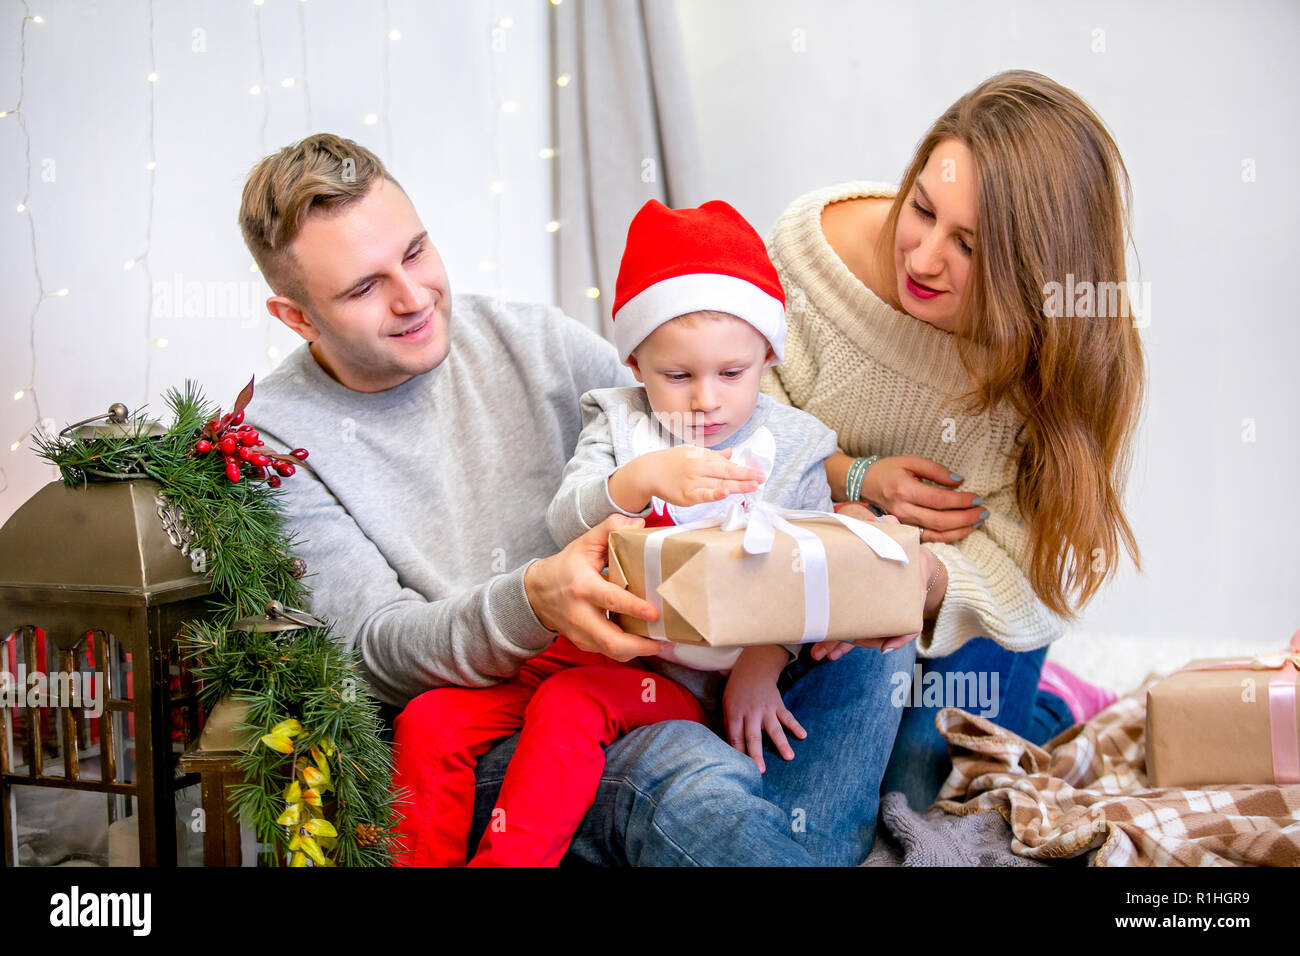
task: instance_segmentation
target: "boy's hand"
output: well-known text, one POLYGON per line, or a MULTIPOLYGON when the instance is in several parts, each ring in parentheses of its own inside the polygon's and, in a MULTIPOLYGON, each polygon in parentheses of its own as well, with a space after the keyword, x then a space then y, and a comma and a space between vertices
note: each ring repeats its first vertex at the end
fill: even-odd
POLYGON ((679 506, 689 506, 722 499, 732 494, 755 492, 765 478, 763 472, 732 463, 729 459, 733 449, 718 451, 693 445, 680 445, 675 447, 642 455, 614 472, 610 477, 608 487, 611 498, 626 511, 639 511, 648 506, 651 496, 679 506))
POLYGON ((795 756, 785 736, 782 725, 800 739, 806 738, 806 732, 786 707, 777 689, 776 680, 790 658, 782 646, 756 646, 745 649, 733 668, 727 682, 723 699, 724 718, 730 745, 753 758, 761 774, 765 772, 761 735, 765 730, 783 759, 790 760, 795 756))

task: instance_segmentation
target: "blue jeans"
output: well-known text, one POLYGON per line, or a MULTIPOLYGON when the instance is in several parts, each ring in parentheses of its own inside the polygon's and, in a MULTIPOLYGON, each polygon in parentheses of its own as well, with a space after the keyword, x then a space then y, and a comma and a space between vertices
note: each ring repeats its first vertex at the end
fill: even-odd
MULTIPOLYGON (((890 678, 904 660, 910 669, 913 652, 910 647, 888 654, 857 648, 836 662, 812 662, 807 649, 783 676, 784 701, 809 734, 803 741, 788 736, 796 757, 788 763, 773 751, 764 757, 768 772, 760 775, 753 760, 733 749, 706 726, 677 720, 635 730, 606 749, 606 766, 594 801, 570 847, 569 857, 600 865, 856 865, 867 855, 874 839, 880 784, 903 710, 890 704, 890 678)), ((478 762, 472 846, 476 845, 489 820, 516 736, 495 746, 478 762)))
POLYGON ((906 692, 900 695, 905 703, 897 739, 885 774, 882 791, 903 791, 911 808, 921 813, 933 802, 952 768, 947 744, 935 727, 935 715, 943 706, 955 706, 987 718, 1034 743, 1043 744, 1074 723, 1065 704, 1053 695, 1038 693, 1038 683, 1047 648, 1021 653, 1011 652, 987 638, 974 638, 948 657, 921 660, 921 682, 918 690, 910 680, 906 692), (953 700, 954 691, 964 694, 973 686, 990 692, 977 702, 953 700), (940 701, 927 703, 925 689, 944 688, 940 701), (960 675, 968 679, 953 679, 960 675))

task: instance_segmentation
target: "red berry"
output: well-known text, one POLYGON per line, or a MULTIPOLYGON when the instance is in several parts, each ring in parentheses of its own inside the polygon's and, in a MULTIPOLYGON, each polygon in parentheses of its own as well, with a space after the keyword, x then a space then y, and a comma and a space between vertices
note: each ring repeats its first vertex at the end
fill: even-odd
POLYGON ((201 454, 206 454, 212 451, 213 446, 212 442, 206 439, 201 439, 195 443, 195 452, 201 454))
POLYGON ((271 475, 266 479, 268 487, 275 488, 280 487, 281 479, 276 475, 271 475))
POLYGON ((234 436, 227 435, 218 441, 218 446, 222 453, 226 455, 231 455, 235 452, 238 442, 234 436))
POLYGON ((252 431, 255 428, 249 424, 240 424, 236 430, 238 432, 252 431))
POLYGON ((213 419, 208 422, 207 427, 210 430, 214 432, 218 430, 219 423, 217 419, 213 419))
POLYGON ((248 460, 256 466, 265 466, 269 464, 271 460, 267 455, 256 452, 252 452, 248 460))
POLYGON ((247 431, 239 434, 238 439, 244 446, 251 446, 260 444, 260 437, 256 431, 247 431))
POLYGON ((291 451, 289 454, 301 461, 306 460, 309 454, 305 448, 298 448, 291 451))
POLYGON ((274 467, 280 476, 286 477, 290 477, 295 473, 296 469, 294 465, 290 463, 277 461, 274 467))
POLYGON ((261 480, 267 478, 267 473, 265 468, 261 466, 254 466, 251 471, 250 477, 257 480, 261 480))
POLYGON ((236 454, 239 459, 246 462, 251 459, 252 452, 248 447, 241 445, 237 450, 236 454))
POLYGON ((235 426, 240 425, 244 419, 244 413, 242 410, 229 416, 229 424, 235 426))
POLYGON ((226 477, 232 482, 237 483, 241 477, 241 472, 238 464, 234 462, 231 462, 226 465, 226 477))

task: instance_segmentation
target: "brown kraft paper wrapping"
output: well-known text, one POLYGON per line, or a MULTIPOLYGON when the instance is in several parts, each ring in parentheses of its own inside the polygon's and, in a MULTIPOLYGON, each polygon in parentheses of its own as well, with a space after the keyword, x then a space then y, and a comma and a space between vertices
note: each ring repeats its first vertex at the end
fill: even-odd
MULTIPOLYGON (((677 533, 661 543, 662 583, 658 590, 663 601, 665 632, 671 641, 712 646, 729 646, 800 642, 804 629, 804 580, 794 538, 778 530, 770 554, 748 555, 742 548, 744 530, 726 531, 716 527, 677 533)), ((875 525, 901 545, 910 560, 907 565, 881 558, 836 520, 800 519, 796 524, 815 532, 826 548, 830 597, 828 639, 852 640, 918 633, 922 630, 922 566, 918 528, 888 523, 875 525)), ((656 529, 618 529, 609 536, 609 581, 645 598, 643 557, 645 538, 656 529)), ((628 633, 649 636, 645 621, 617 614, 614 621, 628 633)))
MULTIPOLYGON (((1274 784, 1269 706, 1269 682, 1276 670, 1243 668, 1230 670, 1180 671, 1152 686, 1147 695, 1146 759, 1149 782, 1154 787, 1192 787, 1225 784, 1274 784)), ((1188 668, 1214 662, 1208 659, 1190 662, 1188 668)))

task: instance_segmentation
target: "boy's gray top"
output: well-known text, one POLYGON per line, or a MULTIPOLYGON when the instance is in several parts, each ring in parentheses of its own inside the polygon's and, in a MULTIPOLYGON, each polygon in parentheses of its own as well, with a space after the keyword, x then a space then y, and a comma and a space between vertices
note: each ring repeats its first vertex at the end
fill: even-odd
POLYGON ((543 521, 580 431, 579 396, 592 389, 632 380, 610 343, 552 307, 508 303, 496 308, 491 298, 460 294, 453 299, 450 354, 439 366, 392 389, 364 394, 342 386, 321 369, 304 343, 258 386, 248 414, 269 444, 282 450, 307 447, 311 458, 282 488, 286 515, 308 569, 312 611, 330 620, 349 647, 357 647, 379 698, 399 706, 427 689, 441 685, 484 686, 514 675, 525 661, 548 647, 555 636, 540 625, 522 587, 524 571, 533 560, 557 552, 543 521))

